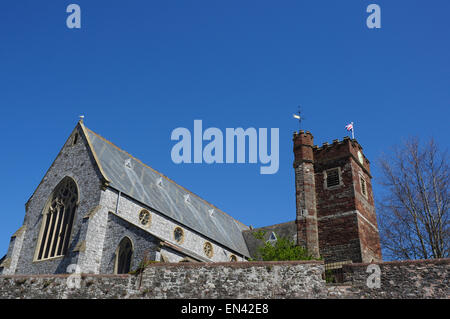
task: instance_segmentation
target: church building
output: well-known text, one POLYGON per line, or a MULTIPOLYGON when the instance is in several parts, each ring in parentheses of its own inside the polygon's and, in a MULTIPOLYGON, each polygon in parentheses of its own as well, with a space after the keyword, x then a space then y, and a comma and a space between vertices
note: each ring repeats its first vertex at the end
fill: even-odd
POLYGON ((140 161, 86 127, 81 120, 76 126, 53 163, 27 203, 23 224, 12 236, 7 254, 0 261, 0 274, 52 274, 67 273, 69 265, 77 265, 83 273, 127 273, 138 268, 141 262, 235 262, 258 258, 258 248, 266 241, 274 242, 280 237, 286 237, 307 248, 310 253, 329 262, 369 262, 382 260, 371 184, 370 165, 356 140, 348 138, 318 147, 314 145, 311 133, 302 131, 294 133, 294 158, 296 205, 295 221, 256 229, 247 226, 140 161), (253 233, 262 230, 265 235, 264 239, 257 239, 253 233))

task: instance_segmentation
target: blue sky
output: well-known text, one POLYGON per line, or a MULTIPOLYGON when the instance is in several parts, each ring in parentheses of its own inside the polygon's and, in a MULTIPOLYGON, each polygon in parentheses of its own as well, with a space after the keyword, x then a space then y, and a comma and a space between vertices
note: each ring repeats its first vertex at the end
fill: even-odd
POLYGON ((380 176, 375 161, 382 153, 409 136, 434 137, 443 148, 448 146, 448 123, 450 100, 450 2, 446 0, 372 1, 220 1, 216 0, 174 1, 49 1, 3 0, 0 5, 0 113, 3 125, 0 188, 2 203, 0 230, 0 255, 6 252, 10 237, 22 224, 25 212, 24 206, 77 122, 79 115, 84 113, 86 126, 246 224, 257 227, 295 219, 295 198, 292 145, 292 134, 299 126, 292 116, 300 103, 305 113, 304 129, 312 131, 317 145, 348 135, 343 126, 354 120, 356 137, 371 161, 375 184, 375 200, 382 190, 375 182, 380 176), (280 128, 280 169, 276 175, 259 175, 259 164, 202 164, 176 165, 171 161, 170 152, 175 142, 170 140, 171 131, 179 126, 193 129, 193 119, 202 119, 204 128, 280 128), (66 6, 76 2, 82 9, 82 27, 78 30, 66 28, 66 6), (381 6, 382 29, 371 30, 366 27, 366 8, 372 2, 381 6))

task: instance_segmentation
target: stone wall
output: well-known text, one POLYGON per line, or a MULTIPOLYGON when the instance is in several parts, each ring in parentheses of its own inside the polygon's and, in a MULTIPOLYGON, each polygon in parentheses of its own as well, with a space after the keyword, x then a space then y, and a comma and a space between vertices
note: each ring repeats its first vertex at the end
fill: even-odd
POLYGON ((13 275, 11 276, 0 276, 0 299, 115 299, 128 298, 136 292, 132 289, 135 278, 137 277, 129 275, 76 275, 72 277, 68 275, 13 275), (68 282, 75 285, 78 280, 80 284, 80 288, 68 289, 68 282))
POLYGON ((324 293, 324 282, 322 278, 323 266, 322 262, 260 262, 207 264, 197 263, 163 265, 165 264, 153 265, 145 270, 142 283, 146 298, 211 298, 215 299, 222 298, 254 298, 258 299, 271 298, 314 298, 324 293))
POLYGON ((450 259, 439 259, 435 260, 427 260, 405 261, 377 263, 380 270, 380 288, 369 288, 367 284, 368 278, 374 271, 368 272, 368 268, 369 264, 353 264, 345 265, 343 270, 346 280, 351 284, 350 294, 359 298, 436 298, 450 298, 449 278, 450 259))
POLYGON ((159 263, 150 265, 144 272, 136 275, 56 275, 0 276, 0 299, 19 298, 103 298, 126 299, 149 298, 210 298, 215 299, 230 298, 255 299, 299 298, 450 298, 448 269, 450 264, 450 259, 379 263, 381 271, 381 288, 371 288, 367 287, 367 279, 370 275, 367 271, 368 264, 356 264, 345 266, 347 285, 341 286, 327 284, 322 280, 323 264, 319 261, 210 263, 181 263, 173 264, 159 263), (70 286, 79 283, 79 288, 69 289, 68 282, 70 286))
POLYGON ((142 274, 132 275, 70 275, 0 276, 0 299, 15 298, 92 298, 218 298, 256 298, 260 299, 271 298, 316 298, 326 293, 325 284, 321 276, 323 269, 323 262, 297 262, 246 262, 224 263, 184 263, 168 264, 162 263, 150 265, 142 274), (69 289, 67 283, 75 284, 79 278, 79 289, 69 289))

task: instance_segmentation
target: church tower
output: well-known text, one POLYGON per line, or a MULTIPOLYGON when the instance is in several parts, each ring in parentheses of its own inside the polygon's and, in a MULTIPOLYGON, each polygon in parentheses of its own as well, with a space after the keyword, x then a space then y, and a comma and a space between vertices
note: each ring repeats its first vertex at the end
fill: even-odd
POLYGON ((296 209, 297 243, 307 248, 310 253, 316 256, 320 255, 327 263, 348 261, 357 262, 381 261, 381 251, 371 181, 370 164, 367 158, 362 154, 362 148, 356 140, 346 137, 342 141, 334 140, 332 144, 325 143, 320 147, 313 145, 313 135, 309 132, 301 131, 294 133, 294 160, 296 195, 296 209))

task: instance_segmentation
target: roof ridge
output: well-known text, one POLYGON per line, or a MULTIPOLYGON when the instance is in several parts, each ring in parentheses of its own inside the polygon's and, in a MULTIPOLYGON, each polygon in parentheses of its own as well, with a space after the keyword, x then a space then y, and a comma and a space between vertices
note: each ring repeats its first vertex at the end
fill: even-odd
POLYGON ((180 185, 165 175, 156 170, 143 162, 126 151, 122 149, 107 139, 95 132, 90 129, 84 125, 84 128, 88 131, 107 143, 134 160, 138 162, 144 166, 150 169, 157 174, 166 179, 170 182, 196 197, 200 200, 204 202, 206 204, 216 209, 224 215, 229 217, 235 221, 248 229, 249 227, 236 219, 222 210, 191 191, 180 185))
POLYGON ((283 222, 271 225, 258 227, 252 229, 246 230, 244 231, 254 231, 268 228, 280 226, 292 223, 295 223, 295 220, 290 220, 292 221, 283 222))

